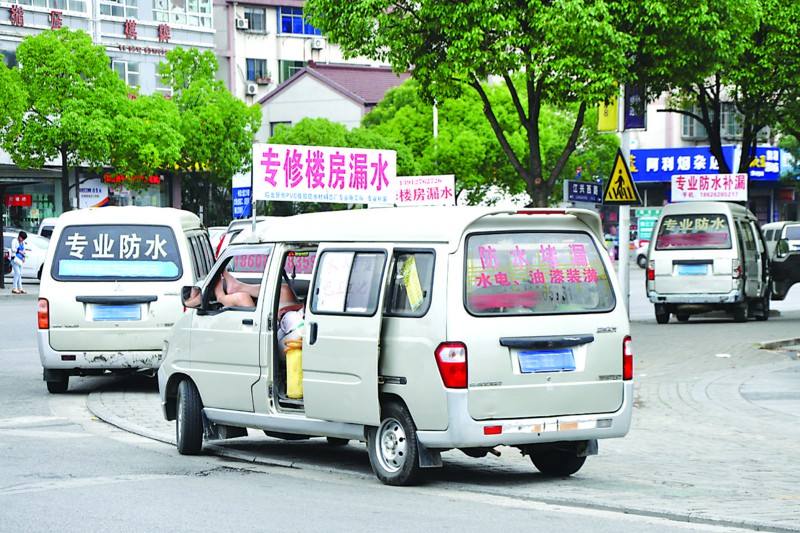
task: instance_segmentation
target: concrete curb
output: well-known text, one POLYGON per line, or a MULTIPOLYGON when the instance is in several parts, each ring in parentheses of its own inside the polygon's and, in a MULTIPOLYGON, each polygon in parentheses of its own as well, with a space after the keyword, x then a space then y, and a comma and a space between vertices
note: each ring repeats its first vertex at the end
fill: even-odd
POLYGON ((796 338, 781 339, 761 342, 757 346, 761 349, 769 350, 773 350, 788 346, 800 344, 800 337, 794 337, 796 338))
POLYGON ((0 299, 5 299, 28 300, 34 300, 38 299, 38 291, 35 293, 28 292, 27 294, 17 295, 19 294, 12 294, 9 289, 4 289, 0 294, 0 299))
MULTIPOLYGON (((782 533, 797 533, 800 528, 787 528, 764 522, 730 519, 711 516, 700 516, 696 514, 659 511, 627 505, 610 505, 585 498, 561 498, 521 497, 524 500, 552 505, 580 508, 586 508, 656 518, 660 518, 682 523, 699 524, 782 533)), ((369 480, 371 476, 331 466, 327 467, 296 461, 289 461, 268 458, 261 455, 231 449, 208 442, 203 448, 203 452, 216 456, 251 464, 323 472, 369 480)), ((87 400, 87 409, 99 419, 124 431, 170 445, 176 445, 175 437, 168 438, 160 433, 141 426, 114 414, 99 400, 99 393, 89 393, 87 400)), ((497 491, 482 491, 477 487, 456 483, 461 490, 475 494, 486 494, 502 497, 512 497, 497 491)), ((513 498, 521 498, 517 495, 513 498)))

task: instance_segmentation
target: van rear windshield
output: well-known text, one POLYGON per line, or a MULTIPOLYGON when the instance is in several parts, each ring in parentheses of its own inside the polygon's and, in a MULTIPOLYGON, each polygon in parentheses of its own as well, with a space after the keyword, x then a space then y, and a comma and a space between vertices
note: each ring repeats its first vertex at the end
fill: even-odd
POLYGON ((51 273, 54 279, 64 281, 95 281, 118 280, 141 281, 167 281, 180 279, 182 272, 182 265, 175 235, 170 227, 150 225, 75 225, 64 228, 55 249, 51 273))
POLYGON ((656 242, 656 250, 687 249, 731 249, 731 236, 727 218, 724 214, 692 214, 690 215, 675 215, 665 216, 660 226, 656 242))
POLYGON ((474 315, 536 315, 601 312, 613 310, 615 303, 615 296, 599 251, 588 234, 579 232, 515 232, 506 233, 474 234, 467 239, 465 283, 465 304, 467 311, 474 315))

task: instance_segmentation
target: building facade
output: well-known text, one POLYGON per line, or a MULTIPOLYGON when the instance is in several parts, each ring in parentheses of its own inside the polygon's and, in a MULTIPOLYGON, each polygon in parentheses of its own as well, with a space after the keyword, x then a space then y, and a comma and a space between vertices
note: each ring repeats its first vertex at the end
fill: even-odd
MULTIPOLYGON (((141 94, 161 93, 169 97, 170 89, 161 83, 156 69, 169 50, 179 47, 213 51, 215 45, 212 0, 16 0, 12 2, 0 0, 0 54, 8 66, 17 65, 16 49, 23 39, 46 30, 64 27, 87 32, 96 44, 104 46, 110 59, 110 65, 127 84, 138 89, 141 94)), ((61 213, 60 161, 52 161, 42 170, 23 170, 14 165, 8 154, 0 151, 0 186, 4 203, 11 204, 4 212, 4 223, 35 230, 41 220, 61 213)), ((169 178, 146 176, 144 190, 129 191, 117 176, 90 175, 77 169, 80 186, 80 207, 110 203, 118 205, 179 205, 179 192, 169 178)), ((69 178, 74 183, 75 174, 69 178)))

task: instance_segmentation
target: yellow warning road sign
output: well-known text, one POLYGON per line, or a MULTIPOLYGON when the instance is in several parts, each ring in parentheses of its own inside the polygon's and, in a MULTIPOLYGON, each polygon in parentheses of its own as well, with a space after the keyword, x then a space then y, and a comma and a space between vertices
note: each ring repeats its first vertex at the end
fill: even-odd
POLYGON ((607 205, 636 205, 641 204, 641 198, 633 180, 630 172, 622 152, 618 148, 612 172, 606 184, 602 202, 607 205))

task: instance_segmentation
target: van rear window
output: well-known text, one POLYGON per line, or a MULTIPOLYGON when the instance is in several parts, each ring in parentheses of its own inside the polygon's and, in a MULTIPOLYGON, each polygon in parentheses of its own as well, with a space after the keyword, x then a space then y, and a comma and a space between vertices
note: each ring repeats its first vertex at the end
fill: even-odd
POLYGON ((534 315, 603 312, 612 310, 615 305, 615 296, 599 251, 589 234, 577 232, 516 232, 471 235, 467 240, 465 283, 465 306, 470 313, 476 315, 534 315))
POLYGON ((64 228, 55 249, 51 273, 54 279, 64 281, 95 281, 118 280, 143 281, 166 281, 179 279, 182 274, 182 265, 175 235, 170 227, 150 225, 75 225, 64 228))
POLYGON ((656 250, 687 249, 731 249, 731 235, 726 215, 720 214, 692 214, 690 215, 675 215, 665 216, 660 226, 656 242, 656 250))

